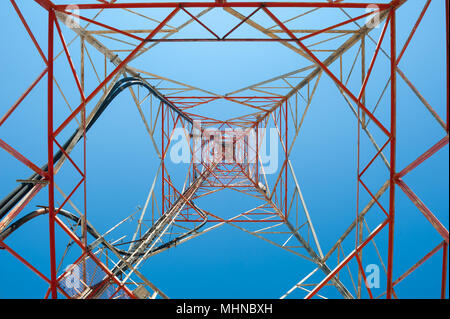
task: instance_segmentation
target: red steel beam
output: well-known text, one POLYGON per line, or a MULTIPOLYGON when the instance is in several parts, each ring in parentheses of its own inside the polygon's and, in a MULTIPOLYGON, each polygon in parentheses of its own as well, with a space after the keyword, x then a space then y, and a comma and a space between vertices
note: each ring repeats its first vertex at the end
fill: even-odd
POLYGON ((385 25, 381 33, 374 53, 368 69, 366 74, 365 75, 363 83, 360 92, 358 96, 358 101, 361 101, 361 99, 365 92, 366 87, 370 78, 370 76, 374 67, 379 52, 384 39, 385 34, 387 30, 389 23, 390 17, 388 17, 385 23, 385 25))
POLYGON ((0 232, 4 230, 12 221, 28 204, 41 189, 44 188, 45 184, 43 183, 37 183, 28 194, 28 196, 18 203, 0 222, 0 232))
MULTIPOLYGON (((206 2, 161 2, 159 3, 112 3, 77 4, 78 8, 83 10, 90 9, 127 9, 150 8, 177 8, 181 7, 190 8, 200 8, 223 7, 254 8, 261 7, 284 8, 353 8, 366 9, 368 5, 375 5, 382 10, 389 9, 392 5, 391 3, 360 3, 314 2, 232 2, 228 3, 206 2)), ((54 8, 59 11, 64 10, 69 4, 62 4, 60 5, 55 5, 54 8)))
POLYGON ((0 120, 0 126, 2 126, 9 117, 17 108, 23 101, 34 88, 46 74, 48 70, 48 68, 46 68, 31 85, 22 95, 3 116, 0 120))
POLYGON ((82 100, 83 101, 85 101, 85 98, 82 86, 79 79, 68 48, 57 19, 53 19, 56 26, 57 31, 61 41, 61 43, 71 70, 82 100))
POLYGON ((27 261, 11 248, 7 245, 4 242, 0 241, 0 248, 2 248, 6 250, 7 251, 21 262, 27 267, 40 277, 42 279, 46 282, 50 284, 50 280, 37 269, 30 263, 27 261))
POLYGON ((247 16, 241 21, 233 28, 221 38, 221 40, 225 40, 229 35, 237 29, 249 19, 261 9, 261 7, 256 8, 251 14, 247 16))
POLYGON ((441 242, 441 243, 423 257, 416 263, 412 266, 404 273, 393 283, 393 287, 397 286, 397 285, 412 273, 422 265, 433 256, 436 252, 440 250, 440 248, 444 246, 445 242, 441 242))
POLYGON ((92 19, 87 18, 83 16, 78 15, 72 12, 65 11, 61 11, 64 13, 80 19, 89 23, 89 24, 93 24, 109 30, 114 31, 118 33, 129 37, 139 41, 143 41, 144 39, 131 33, 121 30, 105 24, 99 22, 92 19))
POLYGON ((31 169, 36 173, 42 176, 43 177, 47 177, 47 173, 39 168, 39 167, 24 156, 8 144, 1 139, 0 140, 0 148, 4 148, 3 149, 25 165, 31 169))
POLYGON ((55 6, 52 2, 53 1, 47 0, 33 0, 37 3, 44 8, 44 9, 49 10, 55 6))
POLYGON ((340 88, 365 112, 377 125, 387 136, 392 135, 375 116, 362 104, 344 84, 330 71, 328 67, 323 64, 307 47, 298 39, 295 36, 274 14, 265 7, 263 9, 272 20, 284 30, 291 38, 296 39, 297 44, 301 47, 301 49, 309 55, 335 83, 337 83, 340 88))
POLYGON ((46 65, 48 63, 46 58, 34 35, 26 21, 21 12, 15 1, 16 0, 10 0, 16 12, 23 24, 31 39, 39 53, 46 65))
MULTIPOLYGON (((445 297, 448 238, 448 232, 444 226, 440 227, 437 218, 427 209, 420 209, 425 206, 400 178, 419 165, 448 143, 448 136, 398 174, 395 174, 396 150, 396 83, 395 76, 397 66, 407 47, 431 0, 429 0, 408 39, 399 57, 397 59, 395 48, 396 43, 395 32, 395 5, 398 1, 386 4, 377 4, 381 11, 391 7, 391 99, 391 132, 387 131, 376 119, 372 118, 390 138, 386 145, 391 141, 391 183, 388 219, 376 228, 371 235, 359 246, 331 273, 326 277, 324 281, 311 292, 308 297, 312 296, 316 293, 352 258, 356 256, 358 263, 362 266, 357 254, 379 231, 389 224, 388 280, 387 295, 389 299, 393 291, 392 274, 394 220, 395 212, 395 184, 399 185, 444 238, 443 247, 443 273, 442 292, 445 297)), ((83 109, 85 105, 101 88, 103 83, 67 118, 57 131, 53 132, 53 44, 55 16, 53 9, 60 11, 67 9, 65 5, 54 5, 50 0, 34 0, 49 11, 49 24, 48 61, 43 57, 49 67, 44 72, 13 108, 12 112, 48 70, 48 145, 49 167, 48 175, 49 187, 49 212, 50 234, 51 279, 43 278, 50 283, 53 298, 57 298, 56 291, 57 283, 55 265, 55 243, 54 230, 55 220, 71 237, 71 232, 67 230, 55 215, 54 204, 53 142, 56 141, 55 136, 83 109)), ((248 7, 258 8, 247 19, 261 8, 293 38, 289 39, 274 39, 278 41, 295 41, 304 49, 308 50, 266 7, 291 8, 295 7, 336 8, 366 8, 369 3, 307 2, 278 3, 242 2, 228 3, 224 0, 217 0, 213 3, 134 3, 112 4, 108 3, 96 4, 81 4, 77 6, 81 9, 108 9, 139 8, 176 8, 157 28, 163 27, 180 9, 190 13, 183 8, 194 7, 200 8, 209 7, 248 7)), ((153 41, 154 31, 137 47, 110 75, 104 82, 105 85, 115 73, 148 41, 153 41)), ((79 89, 80 85, 73 67, 72 62, 58 25, 57 26, 60 36, 79 89)), ((18 14, 42 56, 42 51, 19 11, 18 14)), ((229 41, 261 41, 266 39, 225 39, 229 41)), ((243 21, 228 33, 225 37, 221 39, 196 19, 201 24, 217 37, 221 41, 244 22, 243 21)), ((448 89, 447 91, 447 132, 448 130, 448 89)), ((166 180, 163 174, 163 182, 167 181, 170 189, 171 184, 170 179, 166 180)), ((209 39, 190 39, 196 41, 212 41, 209 39)), ((11 1, 17 12, 18 9, 14 0, 11 1)), ((382 35, 376 50, 381 44, 382 35)), ((357 104, 366 111, 365 106, 357 104)), ((7 119, 3 116, 1 124, 7 119)), ((131 292, 124 289, 127 293, 132 296, 131 292)), ((288 129, 286 124, 286 141, 288 129)), ((163 159, 165 154, 163 145, 163 159)), ((446 6, 448 7, 448 0, 446 0, 446 6)), ((446 16, 448 25, 448 12, 446 16)), ((448 42, 448 29, 447 31, 447 44, 448 42)), ((163 187, 163 200, 164 198, 164 185, 163 187)), ((387 27, 387 21, 383 34, 387 27)), ((285 115, 287 121, 287 109, 285 115)), ((223 223, 223 219, 217 219, 223 223)), ((83 247, 83 243, 77 243, 83 247)), ((368 112, 369 117, 373 114, 368 112)), ((280 110, 280 121, 282 116, 280 110)), ((355 97, 347 92, 354 99, 355 97)), ((287 183, 287 176, 284 182, 287 183)), ((315 61, 320 65, 320 61, 315 61)), ((325 71, 329 70, 325 67, 325 71)))
POLYGON ((340 264, 332 271, 312 290, 310 292, 304 299, 311 299, 315 295, 334 277, 339 273, 341 269, 367 245, 389 222, 389 219, 387 219, 382 223, 375 229, 372 232, 366 239, 366 240, 353 250, 346 258, 342 260, 340 264))

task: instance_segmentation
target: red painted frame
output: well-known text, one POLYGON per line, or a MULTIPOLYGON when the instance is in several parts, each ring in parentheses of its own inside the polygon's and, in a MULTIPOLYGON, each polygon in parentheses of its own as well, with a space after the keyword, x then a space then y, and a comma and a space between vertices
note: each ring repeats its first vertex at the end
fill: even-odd
MULTIPOLYGON (((1 241, 0 246, 8 251, 49 284, 52 298, 58 298, 58 292, 65 294, 58 286, 55 259, 55 225, 61 227, 77 244, 84 251, 81 257, 88 256, 95 260, 128 296, 134 298, 133 294, 87 249, 87 243, 79 239, 56 215, 54 199, 54 177, 53 164, 54 144, 61 148, 56 139, 61 132, 80 112, 85 113, 85 107, 96 95, 134 56, 146 43, 151 40, 165 24, 181 10, 186 11, 187 8, 228 7, 244 8, 256 8, 248 18, 261 9, 286 32, 290 39, 282 39, 278 41, 293 41, 317 63, 327 75, 333 79, 339 86, 358 106, 358 113, 363 112, 376 124, 387 137, 387 141, 383 148, 390 146, 390 179, 389 209, 383 209, 387 218, 361 243, 356 243, 355 248, 325 279, 308 294, 307 298, 313 297, 355 256, 361 269, 363 267, 357 254, 382 230, 387 226, 389 237, 388 251, 387 298, 392 298, 394 286, 439 250, 443 250, 442 287, 441 297, 445 299, 449 235, 448 231, 405 183, 402 178, 449 143, 449 93, 447 88, 447 101, 446 136, 429 150, 401 171, 397 173, 396 164, 396 79, 399 63, 426 11, 430 1, 426 5, 399 55, 396 54, 396 11, 402 0, 394 0, 389 3, 377 4, 381 10, 389 10, 389 20, 386 24, 371 63, 366 80, 357 98, 302 42, 302 39, 295 36, 272 12, 271 8, 311 8, 316 7, 339 8, 366 8, 367 3, 343 3, 339 1, 317 2, 228 2, 221 0, 215 2, 159 3, 134 3, 110 4, 106 2, 79 4, 81 10, 97 9, 138 8, 172 8, 173 10, 159 26, 144 39, 140 38, 140 43, 118 67, 114 69, 98 87, 89 95, 85 97, 58 24, 55 18, 55 11, 65 11, 66 5, 55 5, 49 0, 34 0, 48 12, 48 57, 46 57, 14 0, 10 0, 14 8, 46 65, 45 69, 10 109, 0 119, 0 127, 42 79, 46 74, 48 82, 48 117, 47 121, 48 129, 48 158, 49 168, 47 172, 42 172, 33 162, 0 139, 0 146, 20 161, 45 178, 49 188, 49 198, 50 268, 50 278, 46 277, 17 253, 1 241), (440 244, 397 280, 393 279, 394 234, 395 216, 395 199, 397 185, 414 203, 443 238, 440 244), (362 104, 361 99, 383 38, 387 33, 388 23, 390 27, 389 35, 391 50, 391 121, 389 130, 362 104), (83 102, 55 129, 53 117, 53 59, 55 25, 83 102)), ((0 222, 0 228, 17 216, 35 194, 46 185, 37 184, 28 198, 9 213, 6 219, 0 222)), ((68 158, 81 174, 82 178, 61 207, 60 210, 81 184, 84 184, 84 199, 86 203, 86 161, 84 157, 84 168, 80 169, 66 153, 68 158)), ((358 182, 374 198, 362 180, 365 171, 380 154, 380 151, 358 175, 358 182)), ((231 40, 225 38, 243 23, 243 21, 221 39, 212 32, 218 41, 231 40)), ((162 141, 162 154, 166 153, 164 124, 163 128, 162 141)), ((449 0, 446 0, 447 48, 448 48, 448 6, 449 0)), ((287 166, 285 161, 285 186, 287 189, 287 166)), ((163 174, 162 183, 171 182, 163 174)), ((259 41, 262 39, 240 39, 244 41, 259 41)), ((288 134, 288 128, 286 124, 286 142, 288 134)), ((449 77, 447 68, 447 84, 449 84, 449 77)), ((162 123, 164 123, 164 112, 162 112, 162 123)), ((284 116, 287 123, 287 109, 284 116)), ((372 297, 370 288, 367 293, 372 297)), ((165 198, 163 190, 163 208, 165 198)), ((447 67, 448 65, 448 49, 447 50, 447 67)), ((280 107, 280 121, 282 112, 280 107)), ((286 199, 283 204, 288 205, 286 199)), ((223 221, 219 217, 216 221, 223 221)), ((382 208, 381 203, 376 202, 382 208)))

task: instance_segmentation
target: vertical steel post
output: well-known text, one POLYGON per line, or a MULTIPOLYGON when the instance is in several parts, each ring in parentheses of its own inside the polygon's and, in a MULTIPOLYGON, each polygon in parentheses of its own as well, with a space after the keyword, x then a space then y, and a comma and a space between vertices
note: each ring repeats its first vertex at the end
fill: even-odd
POLYGON ((448 246, 447 242, 444 241, 443 244, 443 258, 442 277, 441 297, 441 299, 445 299, 446 295, 446 291, 447 275, 447 268, 448 250, 448 246))
POLYGON ((395 188, 396 180, 395 182, 396 166, 396 71, 397 67, 396 60, 396 9, 395 7, 391 9, 391 29, 390 27, 391 47, 391 132, 390 167, 390 184, 389 207, 389 222, 388 253, 387 282, 387 291, 386 295, 387 299, 391 299, 393 287, 393 264, 394 242, 394 232, 395 210, 395 188))
POLYGON ((57 299, 57 291, 56 287, 57 283, 56 271, 55 242, 54 195, 54 182, 53 141, 54 132, 53 129, 53 88, 54 44, 54 24, 55 12, 51 7, 49 10, 48 31, 48 94, 47 117, 48 159, 48 191, 49 201, 48 205, 49 213, 49 233, 50 255, 50 269, 51 275, 50 277, 51 281, 50 286, 52 299, 57 299))

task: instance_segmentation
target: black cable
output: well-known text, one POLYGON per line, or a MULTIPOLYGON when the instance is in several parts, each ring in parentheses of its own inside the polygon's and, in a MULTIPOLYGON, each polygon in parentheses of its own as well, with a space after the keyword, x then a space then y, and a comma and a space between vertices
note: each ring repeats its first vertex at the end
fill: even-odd
MULTIPOLYGON (((90 122, 86 127, 86 134, 110 104, 122 91, 129 87, 136 85, 144 87, 153 95, 173 110, 192 125, 193 123, 192 119, 186 115, 156 90, 141 79, 137 77, 127 77, 116 82, 111 90, 102 103, 90 122)), ((28 194, 34 186, 33 182, 28 183, 22 183, 16 188, 0 202, 0 220, 21 200, 28 194)), ((74 141, 77 135, 82 128, 78 128, 66 142, 62 147, 66 151, 71 143, 74 141)), ((55 165, 63 156, 62 150, 58 150, 53 159, 55 165)), ((43 180, 43 177, 36 173, 27 180, 39 182, 43 180)), ((41 168, 42 171, 47 172, 48 170, 48 163, 41 168)), ((83 138, 82 134, 76 142, 77 143, 83 138)))

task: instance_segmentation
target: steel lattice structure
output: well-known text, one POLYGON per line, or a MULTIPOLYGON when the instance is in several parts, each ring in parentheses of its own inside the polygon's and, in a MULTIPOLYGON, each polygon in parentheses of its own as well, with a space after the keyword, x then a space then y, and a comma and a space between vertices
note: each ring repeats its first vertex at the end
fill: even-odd
MULTIPOLYGON (((405 176, 447 146, 449 141, 448 92, 446 105, 436 111, 408 78, 399 65, 412 43, 415 34, 433 1, 423 1, 420 15, 407 22, 410 31, 405 43, 399 43, 397 35, 397 14, 408 0, 381 1, 376 2, 327 0, 286 2, 232 2, 220 0, 214 2, 92 1, 79 1, 76 6, 54 0, 35 0, 34 5, 43 7, 48 17, 47 55, 35 36, 16 0, 9 0, 45 65, 44 70, 14 104, 1 114, 0 128, 40 83, 47 81, 47 164, 40 167, 2 137, 0 147, 33 171, 31 178, 18 180, 18 187, 3 199, 0 206, 0 254, 10 253, 50 285, 44 298, 168 298, 163 287, 157 287, 144 276, 140 269, 154 255, 226 225, 239 229, 302 258, 315 267, 281 297, 286 298, 294 291, 303 290, 305 298, 323 297, 321 290, 332 285, 343 298, 401 298, 395 292, 395 287, 439 251, 443 254, 442 268, 429 276, 439 276, 442 282, 440 296, 446 299, 449 232, 444 223, 419 198, 404 180, 405 176), (102 235, 88 221, 86 210, 86 152, 87 134, 114 98, 123 92, 130 94, 140 114, 160 161, 146 204, 138 213, 136 230, 131 234, 129 250, 120 249, 107 236, 119 227, 121 223, 102 235), (290 156, 320 82, 325 77, 332 80, 358 124, 358 188, 355 195, 358 206, 353 221, 328 252, 323 252, 305 199, 290 156), (147 54, 157 45, 171 42, 273 42, 295 52, 304 63, 302 68, 226 94, 218 94, 132 66, 132 62, 147 54), (430 147, 428 151, 405 167, 397 166, 397 81, 404 81, 431 115, 442 131, 443 138, 430 147), (399 276, 394 276, 394 246, 402 239, 394 234, 397 192, 405 193, 424 217, 424 227, 433 227, 441 240, 429 243, 430 252, 399 276), (225 162, 222 157, 195 161, 196 145, 190 145, 191 159, 186 175, 180 176, 168 158, 175 128, 194 138, 196 122, 201 122, 200 133, 213 127, 222 132, 226 143, 233 145, 233 152, 243 154, 243 161, 225 162), (50 271, 48 276, 11 248, 12 234, 28 221, 43 215, 49 218, 50 271), (282 160, 276 173, 269 176, 262 167, 260 151, 261 141, 256 141, 255 158, 249 158, 251 145, 243 135, 228 136, 225 130, 234 128, 261 131, 275 130, 282 160), (225 189, 236 191, 260 203, 253 208, 228 219, 195 203, 225 189), (370 244, 374 246, 386 273, 386 289, 382 295, 375 295, 366 282, 364 254, 370 244), (71 268, 61 271, 57 254, 55 247, 56 228, 63 230, 80 251, 71 268), (289 27, 319 10, 334 10, 348 17, 330 26, 324 20, 321 29, 289 27), (196 111, 203 106, 219 100, 239 105, 246 113, 230 119, 218 119, 196 111), (132 19, 126 29, 102 23, 101 13, 121 12, 146 18, 150 26, 145 28, 134 27, 132 19), (65 59, 66 70, 73 79, 72 86, 77 90, 81 103, 66 97, 54 75, 56 59, 65 59), (219 10, 239 22, 221 37, 201 18, 213 10, 219 10), (379 66, 387 81, 378 94, 378 103, 368 103, 366 97, 371 87, 370 80, 379 66), (71 189, 61 189, 54 180, 64 164, 71 166, 80 175, 67 177, 76 183, 71 189), (30 214, 26 214, 33 198, 44 189, 48 189, 48 204, 30 214), (182 30, 190 24, 199 24, 210 37, 182 37, 182 30), (372 185, 364 178, 376 163, 385 181, 381 187, 372 185), (53 100, 56 94, 61 94, 71 111, 62 117, 53 100), (262 36, 249 38, 232 37, 244 25, 252 28, 262 36), (67 280, 75 269, 82 269, 81 285, 70 284, 67 280), (273 22, 272 26, 261 25, 255 18, 258 14, 273 22), (83 156, 78 159, 70 155, 77 145, 83 149, 83 156), (74 61, 75 43, 81 47, 81 62, 74 61), (88 75, 99 81, 91 90, 86 84, 88 75), (83 193, 81 207, 72 201, 75 193, 83 193), (170 22, 182 14, 185 22, 175 27, 170 22), (385 253, 380 254, 376 242, 381 236, 385 253), (143 219, 152 212, 152 225, 144 225, 143 219), (70 31, 74 37, 68 42, 63 33, 70 31), (289 18, 277 10, 290 9, 289 18), (367 220, 369 214, 375 215, 370 226, 367 220), (111 44, 121 44, 121 49, 112 49, 111 44), (153 10, 159 10, 156 17, 149 15, 153 10), (93 49, 103 57, 95 59, 93 49), (356 270, 350 270, 349 263, 356 264, 356 270), (379 31, 377 39, 372 35, 375 29, 379 31), (242 9, 250 10, 250 14, 242 14, 242 9), (443 120, 438 113, 447 112, 443 120), (384 68, 376 63, 384 60, 384 68), (107 72, 106 64, 114 68, 107 72)), ((199 142, 208 152, 218 145, 212 138, 199 142)))

